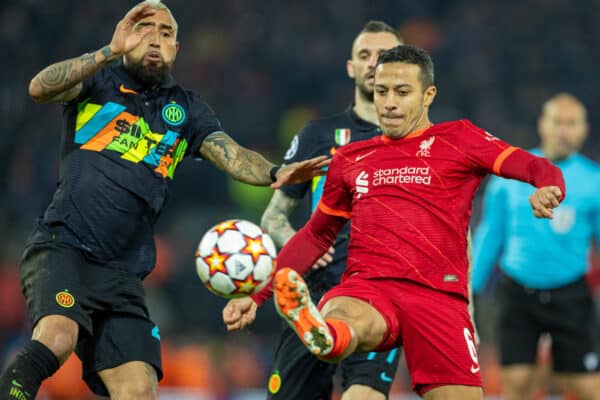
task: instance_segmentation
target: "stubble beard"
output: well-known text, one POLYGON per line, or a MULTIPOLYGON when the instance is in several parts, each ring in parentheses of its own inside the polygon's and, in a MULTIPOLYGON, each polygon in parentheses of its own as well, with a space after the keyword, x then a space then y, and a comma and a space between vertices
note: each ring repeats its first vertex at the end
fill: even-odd
POLYGON ((360 96, 365 100, 371 103, 373 103, 374 99, 374 90, 372 89, 367 88, 365 84, 362 82, 357 82, 356 87, 358 88, 360 96))

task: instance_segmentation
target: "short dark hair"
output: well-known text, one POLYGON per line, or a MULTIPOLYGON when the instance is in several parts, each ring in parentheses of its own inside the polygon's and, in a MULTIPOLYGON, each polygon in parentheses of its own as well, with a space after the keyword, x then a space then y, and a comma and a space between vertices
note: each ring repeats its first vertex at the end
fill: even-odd
POLYGON ((425 89, 434 84, 434 65, 431 56, 425 50, 409 45, 401 45, 382 52, 378 58, 377 65, 388 63, 398 62, 418 65, 420 68, 421 74, 421 81, 424 89, 425 89))
POLYGON ((364 26, 357 36, 363 33, 375 33, 386 32, 391 34, 395 36, 401 44, 404 43, 403 39, 398 30, 392 27, 386 23, 382 21, 370 20, 364 26))

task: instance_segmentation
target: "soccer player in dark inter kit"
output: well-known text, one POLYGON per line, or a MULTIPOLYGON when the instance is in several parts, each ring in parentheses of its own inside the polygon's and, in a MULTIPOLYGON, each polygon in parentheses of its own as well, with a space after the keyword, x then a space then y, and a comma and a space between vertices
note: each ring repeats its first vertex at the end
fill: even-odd
POLYGON ((34 400, 42 381, 53 374, 74 350, 83 361, 83 378, 94 393, 120 399, 157 399, 157 380, 162 377, 159 328, 150 320, 141 281, 155 266, 154 225, 166 201, 169 183, 183 157, 205 159, 237 180, 251 184, 278 187, 285 183, 298 183, 321 174, 328 161, 325 156, 279 168, 254 152, 240 146, 224 132, 217 117, 195 92, 181 88, 170 74, 178 49, 176 22, 168 7, 157 1, 139 3, 117 25, 111 42, 97 51, 50 65, 32 79, 29 92, 37 102, 56 101, 64 105, 65 129, 62 139, 59 183, 53 199, 28 239, 21 263, 21 281, 33 329, 32 339, 0 377, 0 399, 34 400))

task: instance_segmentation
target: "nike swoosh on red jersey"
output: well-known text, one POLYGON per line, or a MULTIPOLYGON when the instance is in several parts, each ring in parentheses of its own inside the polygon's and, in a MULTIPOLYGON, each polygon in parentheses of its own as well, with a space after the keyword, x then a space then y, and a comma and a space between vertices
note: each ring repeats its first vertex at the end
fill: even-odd
POLYGON ((475 374, 476 373, 480 370, 480 366, 478 364, 477 366, 473 365, 471 367, 471 373, 475 374))
POLYGON ((357 162, 372 154, 376 152, 376 150, 373 150, 373 151, 363 154, 357 156, 355 160, 357 162))

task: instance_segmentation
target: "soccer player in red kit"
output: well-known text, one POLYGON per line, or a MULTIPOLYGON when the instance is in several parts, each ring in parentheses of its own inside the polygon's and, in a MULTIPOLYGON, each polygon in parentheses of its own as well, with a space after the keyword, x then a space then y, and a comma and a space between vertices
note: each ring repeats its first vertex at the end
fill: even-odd
MULTIPOLYGON (((341 147, 332 160, 320 204, 308 223, 285 245, 278 257, 278 271, 274 279, 275 303, 278 310, 296 332, 309 350, 322 359, 336 363, 353 352, 379 351, 403 345, 414 391, 429 400, 456 399, 482 399, 481 381, 472 324, 468 313, 467 276, 467 234, 473 196, 482 179, 489 173, 528 182, 538 188, 529 200, 536 217, 552 218, 552 209, 558 206, 566 191, 561 171, 548 161, 511 146, 465 120, 431 124, 428 112, 436 94, 433 78, 433 63, 426 51, 410 46, 399 46, 381 54, 376 68, 374 101, 384 135, 341 147), (325 294, 319 304, 320 311, 311 303, 308 289, 301 277, 332 244, 336 234, 349 218, 351 222, 347 267, 340 284, 325 294)), ((254 320, 256 307, 271 295, 269 289, 254 296, 229 303, 223 311, 224 320, 230 330, 242 328, 254 320)))

